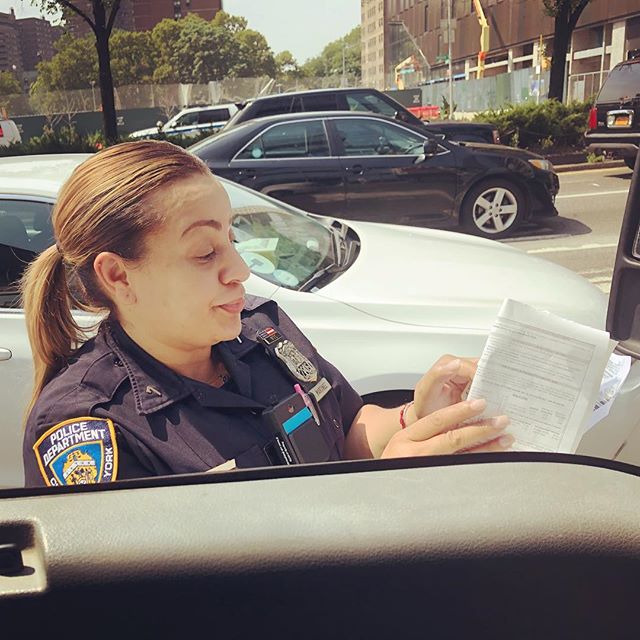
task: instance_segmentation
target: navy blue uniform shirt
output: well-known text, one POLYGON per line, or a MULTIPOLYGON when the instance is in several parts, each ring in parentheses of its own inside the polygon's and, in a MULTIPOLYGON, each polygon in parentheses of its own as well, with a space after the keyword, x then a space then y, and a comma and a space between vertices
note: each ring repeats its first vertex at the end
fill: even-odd
POLYGON ((337 369, 321 357, 292 321, 274 302, 247 295, 240 339, 218 344, 212 349, 224 361, 232 380, 220 389, 178 374, 153 358, 134 343, 116 322, 104 321, 96 336, 85 343, 64 368, 45 386, 28 419, 23 450, 26 486, 92 483, 159 475, 208 471, 220 466, 255 467, 271 464, 264 449, 274 437, 261 415, 264 409, 275 405, 293 393, 294 381, 256 339, 258 330, 273 327, 301 351, 332 386, 320 402, 321 416, 320 428, 329 446, 331 460, 341 460, 346 433, 363 403, 358 395, 337 369))

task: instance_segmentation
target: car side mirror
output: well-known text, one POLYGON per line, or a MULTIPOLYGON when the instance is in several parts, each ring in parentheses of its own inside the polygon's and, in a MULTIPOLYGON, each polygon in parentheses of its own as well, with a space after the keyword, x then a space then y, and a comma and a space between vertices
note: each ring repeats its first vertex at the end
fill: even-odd
POLYGON ((438 141, 434 138, 429 138, 424 141, 423 148, 423 153, 418 156, 415 161, 415 164, 419 164, 423 162, 428 158, 435 156, 438 152, 439 148, 438 141))
POLYGON ((608 308, 606 327, 613 339, 619 342, 618 351, 640 360, 640 151, 635 161, 635 168, 628 195, 617 251, 608 308))
POLYGON ((158 120, 156 123, 156 126, 159 131, 161 131, 164 124, 162 121, 158 120))

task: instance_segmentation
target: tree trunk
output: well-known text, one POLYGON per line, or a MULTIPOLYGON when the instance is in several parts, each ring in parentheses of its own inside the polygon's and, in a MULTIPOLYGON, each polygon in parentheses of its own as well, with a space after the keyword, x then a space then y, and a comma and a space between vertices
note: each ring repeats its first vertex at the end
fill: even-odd
POLYGON ((555 18, 554 23, 553 53, 551 65, 548 97, 562 102, 563 98, 566 66, 566 58, 571 37, 571 31, 569 26, 568 3, 565 2, 555 18))
POLYGON ((103 29, 99 29, 96 35, 96 46, 98 58, 99 72, 99 78, 103 118, 103 128, 106 141, 110 143, 115 143, 118 137, 113 82, 110 60, 109 39, 107 32, 103 29))

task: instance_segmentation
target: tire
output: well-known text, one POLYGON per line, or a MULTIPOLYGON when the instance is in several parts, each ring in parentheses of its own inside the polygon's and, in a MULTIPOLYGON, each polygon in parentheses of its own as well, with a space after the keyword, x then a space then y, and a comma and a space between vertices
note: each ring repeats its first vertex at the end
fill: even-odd
POLYGON ((623 160, 625 164, 629 169, 634 170, 636 158, 625 157, 623 160))
POLYGON ((463 229, 469 233, 491 239, 499 239, 511 235, 527 217, 528 211, 528 203, 521 189, 508 179, 495 178, 485 180, 471 188, 465 197, 461 209, 461 224, 463 229))

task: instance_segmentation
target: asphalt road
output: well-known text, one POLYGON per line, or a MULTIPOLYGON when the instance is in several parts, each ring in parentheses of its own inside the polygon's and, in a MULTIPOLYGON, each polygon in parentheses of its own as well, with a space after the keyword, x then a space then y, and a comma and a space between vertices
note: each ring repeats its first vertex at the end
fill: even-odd
POLYGON ((543 220, 540 225, 531 225, 524 228, 514 237, 503 241, 517 246, 525 251, 564 266, 586 277, 604 291, 609 293, 617 243, 632 172, 625 168, 615 168, 572 172, 560 174, 560 190, 556 203, 559 213, 558 217, 543 220))

